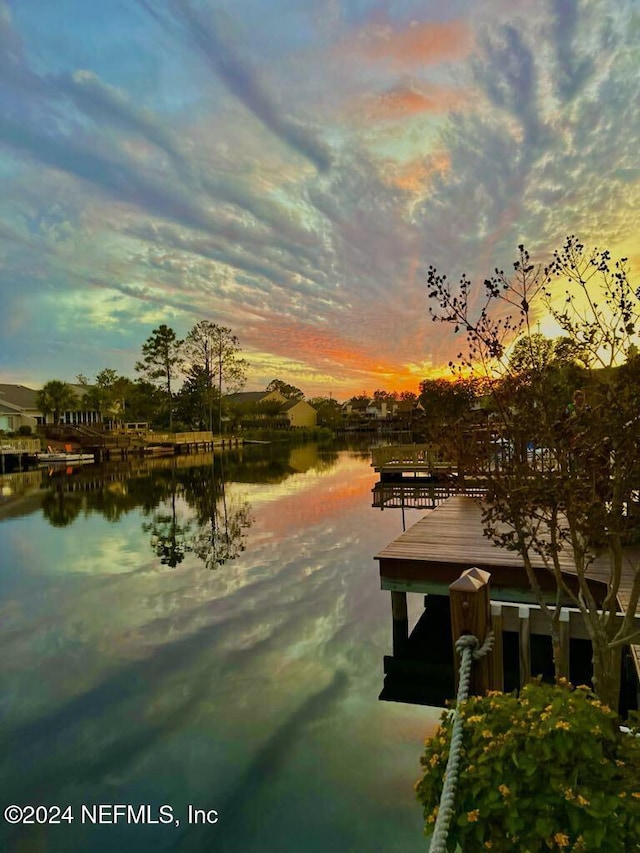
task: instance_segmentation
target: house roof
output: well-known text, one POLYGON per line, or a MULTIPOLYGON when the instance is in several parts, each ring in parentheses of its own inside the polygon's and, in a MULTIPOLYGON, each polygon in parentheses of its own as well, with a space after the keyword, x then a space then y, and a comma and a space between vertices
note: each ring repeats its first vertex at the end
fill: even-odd
POLYGON ((301 404, 306 406, 311 409, 315 410, 310 404, 303 400, 297 398, 289 400, 281 406, 280 411, 282 412, 286 412, 301 404))
POLYGON ((269 392, 261 391, 257 391, 253 392, 238 392, 226 395, 225 399, 232 403, 257 403, 263 400, 267 396, 269 392))
POLYGON ((345 403, 345 406, 351 406, 352 410, 366 410, 371 402, 369 399, 361 398, 353 398, 345 403))
POLYGON ((20 409, 37 409, 36 399, 37 391, 22 385, 0 383, 0 401, 20 409))
MULTIPOLYGON (((0 402, 4 403, 20 411, 28 410, 39 411, 37 400, 38 391, 19 384, 0 383, 0 402)), ((65 383, 75 394, 79 400, 83 399, 90 387, 85 385, 73 383, 65 383)))
POLYGON ((20 407, 7 402, 7 401, 0 398, 0 412, 14 414, 17 412, 22 412, 22 409, 20 407))

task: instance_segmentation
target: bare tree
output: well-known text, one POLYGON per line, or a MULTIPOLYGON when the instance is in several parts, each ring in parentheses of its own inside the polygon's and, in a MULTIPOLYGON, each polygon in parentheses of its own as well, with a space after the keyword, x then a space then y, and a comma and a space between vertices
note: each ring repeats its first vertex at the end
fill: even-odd
POLYGON ((603 701, 618 708, 622 647, 638 638, 632 627, 640 595, 640 568, 636 563, 625 570, 632 577, 625 619, 615 619, 625 560, 625 547, 635 541, 640 437, 640 362, 634 354, 640 306, 635 288, 629 283, 626 259, 614 262, 607 251, 589 251, 574 237, 569 237, 547 267, 533 265, 523 245, 511 276, 498 269, 478 288, 464 276, 456 289, 431 266, 428 276, 431 317, 466 335, 467 347, 450 366, 459 374, 476 375, 490 382, 495 422, 502 438, 498 464, 491 464, 491 446, 479 447, 488 484, 488 500, 484 509, 485 532, 497 545, 517 551, 522 557, 527 576, 538 601, 550 622, 556 666, 560 660, 559 610, 564 596, 571 598, 582 613, 592 643, 594 687, 603 701), (591 405, 558 411, 558 392, 567 382, 561 366, 546 357, 547 349, 533 331, 540 310, 553 316, 570 343, 569 352, 584 354, 582 375, 591 405), (590 584, 589 570, 597 556, 608 553, 611 567, 605 595, 598 601, 590 584), (541 557, 556 583, 555 605, 548 605, 535 573, 534 556, 541 557), (574 593, 561 569, 561 555, 570 555, 577 576, 578 592, 574 593), (509 362, 509 343, 519 338, 521 350, 531 357, 509 362))
POLYGON ((207 405, 209 413, 210 430, 213 430, 213 411, 214 401, 217 397, 218 431, 222 433, 222 397, 223 389, 229 392, 237 391, 244 385, 247 363, 240 355, 240 346, 239 341, 230 328, 218 325, 210 321, 201 321, 192 328, 186 338, 185 354, 191 371, 198 369, 205 380, 207 389, 207 405))

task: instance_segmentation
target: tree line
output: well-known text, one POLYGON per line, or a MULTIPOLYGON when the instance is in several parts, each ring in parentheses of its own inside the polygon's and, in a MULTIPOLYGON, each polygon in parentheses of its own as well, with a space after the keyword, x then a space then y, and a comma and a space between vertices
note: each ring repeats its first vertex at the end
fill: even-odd
MULTIPOLYGON (((196 323, 183 340, 165 323, 154 329, 141 348, 141 357, 135 364, 136 380, 118 374, 116 370, 106 367, 98 373, 93 382, 84 374, 77 375, 78 383, 85 388, 82 409, 99 412, 103 418, 153 423, 173 430, 175 423, 197 428, 222 431, 223 394, 240 390, 244 385, 248 363, 241 355, 239 340, 230 328, 206 320, 196 323), (180 376, 183 380, 181 387, 176 389, 180 376)), ((78 396, 70 385, 60 380, 50 380, 37 394, 36 402, 44 415, 53 414, 56 424, 64 412, 78 409, 78 396)))

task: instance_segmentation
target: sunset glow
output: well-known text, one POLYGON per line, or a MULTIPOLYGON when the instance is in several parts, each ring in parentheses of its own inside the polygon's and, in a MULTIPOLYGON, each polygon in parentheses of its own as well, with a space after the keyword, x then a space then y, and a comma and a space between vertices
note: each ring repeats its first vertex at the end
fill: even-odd
POLYGON ((553 3, 392 0, 387 3, 330 0, 293 4, 278 0, 130 0, 99 5, 73 0, 44 4, 28 0, 0 0, 0 94, 3 195, 0 204, 0 269, 2 292, 0 380, 39 387, 50 378, 91 377, 106 366, 133 377, 141 346, 156 325, 167 323, 182 337, 201 319, 232 327, 250 367, 246 389, 261 389, 277 375, 311 395, 331 393, 340 399, 377 389, 417 391, 420 379, 445 374, 447 362, 460 350, 449 329, 430 322, 425 281, 429 263, 456 279, 463 272, 480 281, 496 267, 509 269, 520 241, 543 263, 569 233, 628 257, 638 272, 637 215, 640 199, 637 7, 631 0, 553 3))

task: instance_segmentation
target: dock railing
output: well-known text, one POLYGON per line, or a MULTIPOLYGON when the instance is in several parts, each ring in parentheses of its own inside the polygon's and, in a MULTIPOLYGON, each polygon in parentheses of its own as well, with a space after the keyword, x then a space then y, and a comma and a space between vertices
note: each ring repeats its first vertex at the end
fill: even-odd
POLYGON ((14 453, 23 453, 34 454, 40 452, 41 447, 40 440, 36 438, 0 437, 0 452, 9 454, 14 453))
POLYGON ((377 469, 382 467, 389 468, 395 467, 402 468, 412 468, 437 469, 450 468, 452 464, 445 456, 443 450, 433 443, 401 445, 377 447, 372 449, 372 466, 377 469))
MULTIPOLYGON (((494 638, 494 647, 485 664, 476 671, 475 692, 483 693, 490 689, 504 691, 503 631, 518 634, 519 683, 522 688, 532 678, 531 656, 531 639, 533 635, 551 636, 551 627, 548 618, 539 605, 532 603, 525 604, 492 600, 490 596, 490 573, 476 568, 463 571, 461 575, 449 588, 451 608, 451 625, 454 641, 465 633, 471 633, 483 640, 490 631, 494 638)), ((556 675, 570 677, 570 643, 571 639, 590 640, 590 635, 581 612, 577 607, 560 607, 559 618, 559 658, 556 662, 556 675)), ((621 623, 625 614, 621 611, 610 618, 621 623)), ((640 613, 634 619, 634 630, 640 630, 640 613)))

